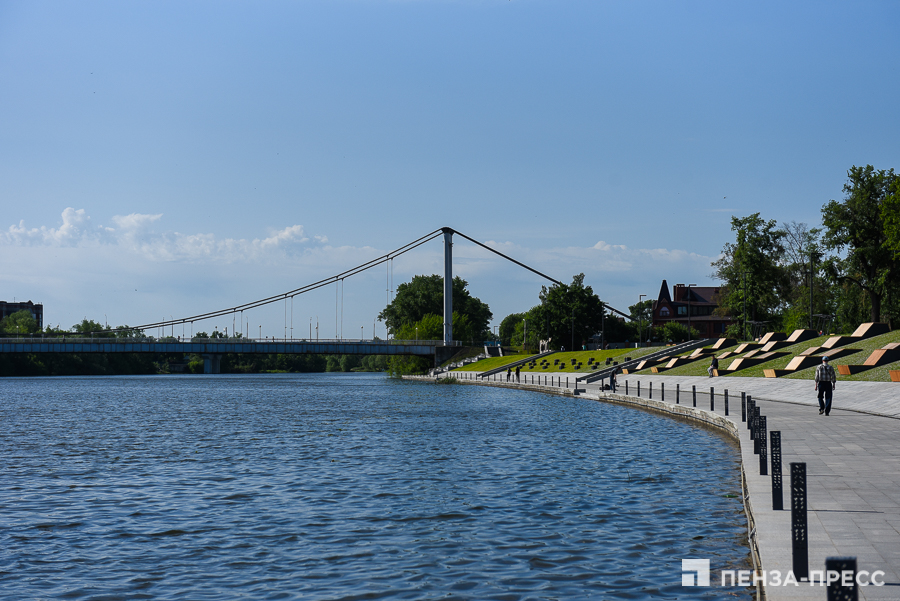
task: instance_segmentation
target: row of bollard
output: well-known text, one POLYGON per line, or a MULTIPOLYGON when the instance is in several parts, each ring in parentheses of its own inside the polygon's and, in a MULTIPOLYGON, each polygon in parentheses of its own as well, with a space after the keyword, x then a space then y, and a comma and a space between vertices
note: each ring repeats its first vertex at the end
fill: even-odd
MULTIPOLYGON (((782 440, 780 431, 768 431, 767 417, 761 414, 760 408, 749 394, 741 392, 741 421, 746 423, 754 448, 754 453, 759 457, 759 476, 771 475, 772 509, 778 511, 783 510, 782 440)), ((790 465, 790 497, 791 513, 792 569, 795 578, 799 581, 809 579, 808 528, 806 463, 793 461, 790 465)), ((826 559, 826 574, 852 574, 852 578, 845 578, 827 583, 827 601, 858 600, 857 579, 857 559, 853 557, 831 557, 826 559)), ((715 411, 715 389, 711 386, 709 395, 710 411, 715 411)), ((723 394, 725 415, 729 414, 729 396, 727 388, 723 394)), ((696 386, 691 386, 692 406, 697 407, 697 395, 696 386)), ((680 404, 680 384, 676 384, 675 404, 680 404)), ((661 399, 665 401, 665 386, 660 384, 661 399)), ((651 381, 647 390, 652 400, 653 387, 651 381)), ((640 396, 641 385, 639 379, 636 393, 640 396)), ((628 393, 628 383, 626 379, 626 396, 628 393)))

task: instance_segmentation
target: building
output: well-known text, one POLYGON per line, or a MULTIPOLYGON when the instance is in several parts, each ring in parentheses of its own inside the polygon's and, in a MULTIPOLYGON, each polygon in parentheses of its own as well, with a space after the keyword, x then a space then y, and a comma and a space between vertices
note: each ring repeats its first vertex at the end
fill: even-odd
POLYGON ((676 284, 673 289, 671 297, 667 282, 663 279, 658 299, 653 303, 652 314, 652 321, 653 327, 660 327, 670 322, 674 321, 697 330, 700 336, 704 338, 715 338, 723 336, 728 326, 736 321, 729 316, 716 315, 715 311, 719 307, 720 287, 710 287, 686 286, 682 284, 676 284))
POLYGON ((11 303, 4 301, 0 301, 0 320, 17 312, 24 310, 29 311, 36 321, 39 328, 43 330, 43 304, 35 304, 31 301, 23 302, 15 302, 11 303))

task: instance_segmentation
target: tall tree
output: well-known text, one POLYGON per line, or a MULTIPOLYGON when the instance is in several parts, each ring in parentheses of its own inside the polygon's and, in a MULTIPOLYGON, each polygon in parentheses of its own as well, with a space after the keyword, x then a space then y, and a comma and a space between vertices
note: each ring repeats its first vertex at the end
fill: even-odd
POLYGON ((825 232, 823 241, 827 248, 847 253, 844 258, 835 257, 826 264, 832 277, 838 281, 850 283, 864 291, 869 301, 871 321, 882 320, 882 303, 886 295, 897 286, 898 270, 900 266, 891 249, 886 232, 883 210, 895 179, 893 170, 876 170, 870 165, 863 167, 853 166, 848 172, 848 179, 843 188, 845 195, 843 202, 831 200, 823 206, 822 213, 825 232))
MULTIPOLYGON (((743 320, 778 321, 787 283, 786 273, 781 264, 784 251, 783 240, 786 232, 778 229, 776 220, 764 221, 758 212, 744 218, 732 217, 732 230, 736 235, 735 243, 725 243, 721 258, 711 264, 715 269, 713 276, 726 283, 718 311, 727 315, 743 315, 743 320)), ((745 323, 731 330, 734 335, 746 331, 745 323)), ((772 324, 775 328, 781 324, 772 324)))
MULTIPOLYGON (((574 276, 571 284, 555 284, 548 289, 545 285, 539 296, 541 303, 533 309, 536 315, 534 332, 539 333, 541 338, 551 338, 551 348, 557 349, 564 347, 574 350, 587 342, 591 336, 601 330, 604 310, 602 302, 589 286, 584 285, 584 273, 582 273, 574 276)), ((529 342, 532 337, 532 326, 529 322, 529 342)))
MULTIPOLYGON (((410 282, 399 285, 394 300, 379 314, 378 319, 386 324, 390 333, 396 337, 399 330, 403 325, 416 324, 428 315, 443 316, 443 277, 439 275, 416 275, 410 282)), ((489 306, 469 293, 466 281, 457 276, 453 280, 453 313, 466 317, 468 327, 458 330, 454 323, 454 339, 459 340, 475 339, 484 340, 488 332, 488 324, 492 316, 489 306)), ((442 332, 437 339, 443 339, 442 332)))
POLYGON ((513 344, 512 341, 513 337, 516 332, 516 326, 521 323, 526 316, 526 313, 514 313, 506 316, 501 322, 499 328, 499 335, 501 344, 513 344))

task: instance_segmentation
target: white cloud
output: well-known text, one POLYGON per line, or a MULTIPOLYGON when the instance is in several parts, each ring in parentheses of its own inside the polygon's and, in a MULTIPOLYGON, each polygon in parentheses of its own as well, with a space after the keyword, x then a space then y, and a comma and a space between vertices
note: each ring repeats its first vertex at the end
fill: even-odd
MULTIPOLYGON (((133 213, 126 215, 116 215, 111 218, 112 226, 100 226, 94 230, 86 227, 90 218, 83 209, 70 208, 65 209, 61 215, 62 225, 56 228, 44 226, 28 229, 23 222, 9 227, 7 231, 0 234, 0 244, 12 246, 76 246, 110 245, 153 261, 215 262, 223 263, 272 261, 304 251, 303 244, 309 241, 302 225, 292 225, 273 231, 268 237, 248 239, 219 238, 211 233, 156 232, 151 227, 161 221, 164 215, 133 213)), ((314 236, 319 243, 327 243, 327 236, 314 236)))
POLYGON ((71 246, 77 244, 85 235, 84 226, 89 219, 86 215, 84 209, 76 210, 70 207, 65 209, 61 214, 62 224, 57 228, 49 228, 45 226, 29 229, 25 227, 24 220, 17 225, 12 225, 0 237, 2 243, 19 246, 39 245, 43 244, 57 246, 71 246))

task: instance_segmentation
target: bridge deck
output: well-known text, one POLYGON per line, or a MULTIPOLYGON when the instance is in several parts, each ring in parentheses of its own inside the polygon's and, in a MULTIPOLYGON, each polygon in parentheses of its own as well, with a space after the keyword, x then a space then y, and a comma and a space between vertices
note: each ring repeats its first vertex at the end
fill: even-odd
POLYGON ((218 339, 181 341, 136 341, 109 339, 44 340, 0 339, 0 354, 5 353, 166 353, 211 354, 239 353, 246 354, 331 354, 364 355, 415 355, 426 356, 435 355, 437 347, 445 346, 443 341, 416 341, 394 340, 385 341, 341 340, 314 341, 218 339))

